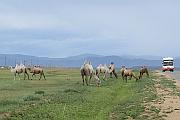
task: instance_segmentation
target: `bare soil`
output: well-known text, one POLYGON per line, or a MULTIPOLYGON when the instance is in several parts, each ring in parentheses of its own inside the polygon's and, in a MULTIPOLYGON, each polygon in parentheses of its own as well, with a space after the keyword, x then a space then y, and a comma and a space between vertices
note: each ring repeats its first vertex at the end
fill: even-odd
MULTIPOLYGON (((172 93, 175 91, 171 88, 166 88, 162 87, 158 82, 160 81, 157 79, 156 78, 157 84, 155 86, 157 93, 159 97, 159 99, 158 100, 153 102, 152 105, 160 109, 159 115, 161 116, 166 120, 180 120, 180 97, 177 95, 172 93)), ((180 91, 180 80, 178 80, 174 79, 173 75, 169 73, 161 73, 160 71, 156 71, 155 75, 156 74, 159 77, 164 77, 168 79, 168 80, 172 80, 175 84, 177 89, 179 89, 180 91)))

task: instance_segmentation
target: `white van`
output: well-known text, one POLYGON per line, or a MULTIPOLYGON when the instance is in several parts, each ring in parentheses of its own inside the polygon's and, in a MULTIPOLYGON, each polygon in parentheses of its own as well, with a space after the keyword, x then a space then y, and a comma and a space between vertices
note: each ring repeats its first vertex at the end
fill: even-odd
POLYGON ((163 57, 162 66, 162 70, 163 72, 168 71, 169 71, 173 72, 174 70, 174 59, 171 57, 165 57, 164 59, 163 57))

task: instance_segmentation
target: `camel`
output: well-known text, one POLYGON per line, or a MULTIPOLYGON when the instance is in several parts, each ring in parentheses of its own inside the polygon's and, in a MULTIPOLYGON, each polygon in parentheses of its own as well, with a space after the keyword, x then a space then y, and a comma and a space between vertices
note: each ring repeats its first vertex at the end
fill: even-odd
POLYGON ((91 82, 92 76, 94 78, 97 86, 99 87, 101 83, 100 79, 99 78, 95 73, 92 64, 91 66, 91 62, 83 62, 85 63, 81 66, 80 70, 83 81, 83 85, 84 85, 84 81, 86 81, 86 84, 87 86, 90 85, 90 80, 91 82))
POLYGON ((16 74, 18 74, 19 78, 20 81, 20 74, 23 73, 24 73, 24 81, 26 77, 27 74, 28 78, 29 81, 29 74, 27 72, 27 68, 22 64, 18 65, 17 63, 15 67, 16 68, 12 68, 12 65, 10 68, 11 72, 14 73, 14 80, 16 80, 16 74))
POLYGON ((118 77, 116 72, 115 71, 115 66, 113 62, 112 61, 110 65, 109 66, 109 70, 110 76, 112 79, 112 75, 113 73, 116 78, 117 80, 118 77))
POLYGON ((96 86, 100 87, 101 81, 98 76, 94 74, 93 76, 95 80, 96 84, 96 86))
POLYGON ((31 81, 32 79, 36 74, 40 74, 40 78, 39 79, 40 81, 43 75, 44 79, 45 80, 46 80, 43 69, 41 68, 39 67, 41 66, 35 66, 31 68, 29 67, 28 69, 31 74, 32 72, 32 76, 31 81))
POLYGON ((133 76, 136 80, 137 82, 138 79, 135 75, 131 69, 125 69, 123 75, 123 80, 125 77, 126 83, 127 81, 127 77, 130 76, 130 81, 133 76))
MULTIPOLYGON (((16 69, 11 66, 10 67, 11 74, 12 72, 14 75, 14 80, 16 80, 16 72, 17 74, 16 69)), ((18 73, 19 79, 20 81, 20 75, 19 74, 21 73, 18 73)))
POLYGON ((103 80, 106 80, 107 78, 107 76, 110 72, 107 66, 105 65, 100 64, 96 69, 96 74, 98 77, 99 79, 99 76, 102 72, 103 76, 103 80))
POLYGON ((87 87, 90 83, 91 78, 93 77, 94 71, 92 66, 90 62, 83 62, 85 63, 81 66, 80 70, 83 81, 83 85, 84 85, 84 81, 86 81, 86 83, 87 87))
POLYGON ((147 77, 149 77, 149 73, 147 67, 146 66, 142 66, 140 70, 139 80, 140 79, 141 79, 144 73, 146 73, 147 77))
POLYGON ((124 67, 123 65, 122 68, 120 70, 121 75, 123 80, 124 80, 124 72, 126 69, 125 65, 124 67))

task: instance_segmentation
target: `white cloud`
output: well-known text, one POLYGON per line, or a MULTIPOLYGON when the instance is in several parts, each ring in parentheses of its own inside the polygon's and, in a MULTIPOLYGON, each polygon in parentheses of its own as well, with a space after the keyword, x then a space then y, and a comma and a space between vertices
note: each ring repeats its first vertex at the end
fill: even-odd
POLYGON ((160 55, 171 54, 178 55, 177 49, 178 47, 180 36, 179 34, 180 30, 180 18, 179 9, 180 1, 174 1, 163 0, 157 1, 154 0, 150 1, 144 1, 140 0, 136 1, 132 0, 124 1, 113 0, 113 1, 104 0, 94 1, 96 0, 89 1, 77 0, 76 2, 71 0, 66 1, 56 0, 48 1, 50 0, 28 1, 24 2, 24 0, 10 1, 7 0, 0 3, 0 35, 0 41, 15 41, 13 42, 2 42, 3 48, 0 48, 1 53, 8 51, 13 53, 22 51, 28 54, 32 54, 48 56, 59 56, 57 57, 73 55, 75 53, 79 54, 84 53, 111 54, 133 54, 137 55, 141 54, 160 55), (23 51, 22 49, 14 46, 21 43, 29 49, 23 51), (37 47, 41 52, 32 51, 31 48, 37 47), (170 50, 166 49, 168 45, 173 46, 170 50), (6 45, 11 46, 10 50, 7 49, 6 45), (66 51, 60 54, 59 55, 59 51, 66 51))

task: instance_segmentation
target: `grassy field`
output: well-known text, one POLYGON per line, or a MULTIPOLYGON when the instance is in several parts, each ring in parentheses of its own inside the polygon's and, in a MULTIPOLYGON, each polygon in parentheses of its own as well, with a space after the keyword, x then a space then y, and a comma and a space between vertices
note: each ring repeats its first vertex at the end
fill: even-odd
MULTIPOLYGON (((97 88, 92 80, 92 86, 83 86, 82 81, 80 75, 79 69, 57 69, 51 70, 49 69, 44 71, 47 78, 47 80, 38 80, 38 76, 36 76, 36 80, 13 80, 13 76, 9 70, 1 70, 0 73, 0 119, 27 120, 62 120, 60 119, 69 120, 103 120, 110 119, 114 120, 119 119, 117 120, 132 118, 142 120, 146 117, 140 114, 144 111, 144 107, 142 103, 145 101, 150 101, 156 98, 156 94, 154 92, 154 83, 152 79, 153 77, 148 78, 144 77, 142 80, 137 82, 133 79, 128 81, 128 83, 123 82, 121 78, 115 79, 111 78, 106 81, 102 81, 102 86, 97 88)), ((22 74, 20 78, 23 78, 22 74)))

